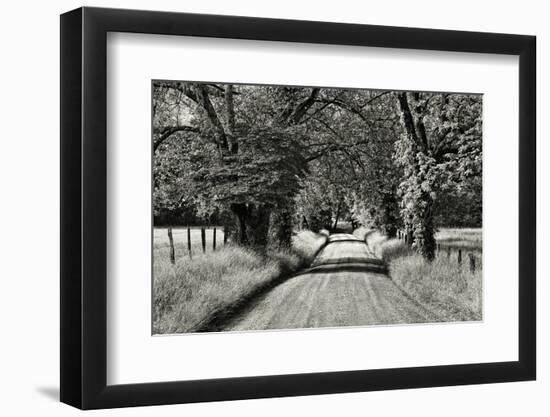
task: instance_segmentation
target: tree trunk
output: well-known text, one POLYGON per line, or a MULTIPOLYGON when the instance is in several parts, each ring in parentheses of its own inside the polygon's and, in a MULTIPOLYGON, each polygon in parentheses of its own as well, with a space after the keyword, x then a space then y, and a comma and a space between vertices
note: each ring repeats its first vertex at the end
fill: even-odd
POLYGON ((427 260, 431 262, 435 257, 435 252, 436 242, 434 236, 434 230, 433 201, 428 193, 423 193, 421 198, 426 205, 426 208, 421 218, 421 222, 415 228, 414 234, 415 242, 415 246, 419 253, 427 260))
POLYGON ((265 249, 268 243, 268 239, 269 227, 271 211, 269 207, 265 205, 257 205, 249 204, 249 219, 248 219, 250 226, 249 240, 252 245, 259 249, 265 249))
POLYGON ((272 225, 275 229, 275 238, 280 248, 289 248, 291 245, 293 227, 292 220, 293 208, 288 206, 279 208, 273 217, 273 221, 272 225))
POLYGON ((407 94, 406 92, 402 92, 397 94, 398 99, 403 118, 403 122, 408 135, 413 142, 417 144, 419 143, 418 137, 417 135, 413 117, 410 108, 408 101, 407 94))
POLYGON ((410 246, 413 244, 413 230, 409 228, 408 227, 405 238, 407 244, 410 246))
POLYGON ((237 219, 237 227, 236 240, 238 244, 245 246, 249 244, 247 232, 247 208, 245 204, 232 204, 231 207, 232 212, 234 213, 237 219))
POLYGON ((238 154, 238 142, 235 137, 235 115, 234 110, 233 91, 233 87, 231 84, 227 84, 224 89, 224 93, 226 108, 227 129, 227 134, 229 145, 229 149, 232 154, 238 154))
POLYGON ((383 214, 382 223, 383 223, 381 228, 386 236, 391 239, 396 237, 397 232, 398 228, 398 208, 396 196, 393 192, 386 192, 383 196, 383 214))
POLYGON ((263 247, 267 246, 269 226, 270 212, 269 208, 264 205, 258 205, 239 203, 237 204, 232 204, 231 209, 237 218, 238 232, 237 242, 241 245, 246 246, 263 247))
POLYGON ((204 110, 208 118, 212 124, 216 132, 216 141, 218 148, 222 154, 229 149, 226 133, 215 109, 210 99, 207 87, 203 84, 195 84, 196 100, 204 110))
POLYGON ((390 223, 385 226, 385 235, 390 239, 395 238, 397 234, 397 227, 394 223, 390 223))
POLYGON ((423 121, 423 110, 419 104, 420 95, 415 94, 416 104, 414 118, 409 105, 407 93, 397 93, 398 99, 403 118, 403 122, 408 139, 409 155, 404 164, 406 177, 413 189, 407 190, 406 197, 409 201, 410 208, 407 208, 407 214, 405 222, 407 229, 407 244, 412 245, 427 261, 432 261, 435 256, 435 241, 433 229, 433 213, 434 199, 432 195, 436 187, 434 179, 432 177, 426 192, 428 173, 432 167, 429 158, 423 158, 422 155, 430 156, 429 145, 423 121))
POLYGON ((333 231, 336 230, 338 223, 340 215, 341 210, 342 200, 340 200, 338 204, 337 210, 335 218, 335 220, 334 224, 332 228, 333 231))

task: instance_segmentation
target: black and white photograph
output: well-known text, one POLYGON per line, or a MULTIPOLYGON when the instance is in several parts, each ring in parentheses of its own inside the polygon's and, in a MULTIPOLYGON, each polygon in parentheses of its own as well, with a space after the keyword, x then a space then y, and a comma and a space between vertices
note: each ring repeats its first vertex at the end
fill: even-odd
POLYGON ((483 320, 482 203, 483 94, 475 92, 444 92, 338 88, 322 86, 259 85, 226 82, 151 80, 152 156, 152 333, 156 335, 232 331, 254 331, 362 326, 478 322, 483 320))
POLYGON ((0 416, 77 417, 89 409, 92 417, 182 417, 379 417, 548 417, 550 360, 544 360, 550 344, 550 262, 545 261, 550 248, 550 168, 550 125, 546 116, 550 111, 550 28, 546 3, 533 0, 498 4, 469 0, 447 4, 435 0, 359 2, 354 0, 200 1, 95 0, 29 1, 4 3, 2 18, 3 139, 2 180, 2 396, 0 416))

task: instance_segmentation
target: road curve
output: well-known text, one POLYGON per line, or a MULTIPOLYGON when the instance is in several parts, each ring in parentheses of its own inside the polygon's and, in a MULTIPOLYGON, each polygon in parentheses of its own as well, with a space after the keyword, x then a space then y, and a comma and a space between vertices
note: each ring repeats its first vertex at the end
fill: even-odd
POLYGON ((369 249, 365 242, 350 234, 335 234, 330 236, 329 242, 319 253, 308 270, 289 279, 276 287, 252 304, 239 315, 227 322, 223 329, 228 331, 353 326, 410 323, 437 322, 438 318, 410 298, 395 285, 385 272, 385 266, 369 249))

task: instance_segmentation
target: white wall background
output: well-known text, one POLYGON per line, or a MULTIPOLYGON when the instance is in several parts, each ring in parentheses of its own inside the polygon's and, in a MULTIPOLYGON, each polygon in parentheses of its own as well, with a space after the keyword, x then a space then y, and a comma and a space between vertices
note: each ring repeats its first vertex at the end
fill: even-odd
MULTIPOLYGON (((0 315, 2 336, 0 346, 0 410, 3 415, 75 415, 78 411, 57 402, 58 391, 59 231, 59 14, 83 4, 75 1, 59 0, 55 4, 35 1, 6 2, 2 8, 1 18, 0 110, 1 124, 0 180, 2 193, 0 239, 0 315)), ((543 258, 550 248, 550 222, 540 214, 550 209, 550 192, 545 184, 550 178, 550 168, 542 163, 550 153, 549 145, 541 139, 550 133, 543 116, 550 111, 547 98, 550 94, 550 84, 543 73, 550 73, 550 27, 547 23, 548 9, 543 2, 531 0, 484 3, 474 0, 447 3, 427 0, 374 2, 282 0, 267 2, 248 0, 204 0, 187 3, 167 0, 147 1, 142 0, 102 1, 89 0, 85 5, 206 13, 227 14, 436 28, 533 34, 538 36, 538 250, 539 376, 536 382, 351 394, 113 410, 94 413, 100 415, 162 416, 187 414, 196 416, 315 415, 404 415, 440 416, 490 415, 511 416, 522 414, 533 416, 549 415, 550 407, 546 393, 550 391, 549 331, 550 304, 544 301, 550 297, 549 268, 543 258)))

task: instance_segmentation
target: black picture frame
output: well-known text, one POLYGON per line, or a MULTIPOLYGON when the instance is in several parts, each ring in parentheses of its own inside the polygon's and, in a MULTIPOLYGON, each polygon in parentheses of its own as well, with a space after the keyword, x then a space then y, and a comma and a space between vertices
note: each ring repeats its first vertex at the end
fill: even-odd
POLYGON ((533 380, 536 376, 536 147, 535 141, 536 73, 536 38, 532 36, 272 19, 95 8, 84 7, 61 15, 61 358, 61 401, 82 409, 104 408, 290 396, 533 380), (519 61, 519 361, 504 362, 302 374, 264 376, 107 386, 107 345, 106 340, 107 318, 107 181, 106 40, 108 32, 121 32, 327 44, 516 55, 519 61))

